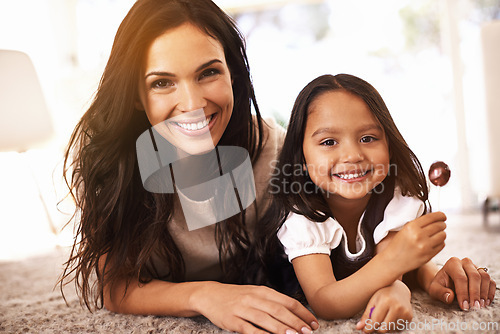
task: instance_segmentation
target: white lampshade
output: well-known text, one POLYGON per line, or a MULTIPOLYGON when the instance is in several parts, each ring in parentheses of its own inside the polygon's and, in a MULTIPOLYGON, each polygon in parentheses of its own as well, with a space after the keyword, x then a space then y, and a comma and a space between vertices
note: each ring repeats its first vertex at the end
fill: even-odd
POLYGON ((53 127, 50 115, 47 108, 39 81, 34 67, 28 55, 20 51, 6 50, 0 50, 0 151, 24 151, 50 138, 53 132, 53 127))

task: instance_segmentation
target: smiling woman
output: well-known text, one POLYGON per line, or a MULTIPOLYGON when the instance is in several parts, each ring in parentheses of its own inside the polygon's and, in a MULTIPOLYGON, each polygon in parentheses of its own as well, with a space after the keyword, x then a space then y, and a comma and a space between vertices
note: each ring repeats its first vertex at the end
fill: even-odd
POLYGON ((95 306, 122 313, 185 316, 203 315, 219 327, 238 332, 255 332, 259 326, 270 332, 283 333, 288 330, 307 332, 318 327, 315 317, 296 300, 261 286, 223 284, 248 282, 253 273, 249 272, 248 251, 252 244, 260 215, 268 205, 265 191, 277 152, 282 143, 283 131, 273 122, 263 122, 255 99, 243 40, 233 21, 210 0, 138 0, 119 27, 109 59, 94 100, 74 131, 66 153, 65 174, 76 202, 79 216, 78 235, 61 281, 61 287, 74 278, 82 299, 89 309, 95 306), (185 181, 192 182, 193 176, 201 174, 209 181, 225 174, 224 146, 233 146, 244 158, 249 157, 256 187, 238 187, 239 199, 256 198, 251 206, 239 204, 240 210, 215 224, 191 230, 187 225, 187 217, 207 217, 213 198, 202 200, 186 199, 186 192, 197 193, 196 189, 178 187, 185 181), (149 136, 153 159, 162 164, 164 150, 173 151, 173 159, 164 164, 159 177, 173 177, 176 192, 148 192, 141 181, 140 140, 149 136), (205 163, 204 156, 213 156, 216 163, 205 163), (186 211, 186 200, 193 207, 196 212, 186 211), (255 116, 250 113, 253 105, 255 116))
POLYGON ((156 39, 151 45, 146 57, 145 80, 139 83, 139 92, 140 100, 137 105, 138 109, 145 110, 151 125, 158 125, 165 121, 164 126, 169 128, 159 132, 170 142, 180 150, 193 154, 205 152, 218 143, 222 136, 231 118, 234 103, 231 74, 226 61, 223 46, 219 42, 202 31, 191 23, 185 23, 180 26, 167 31, 156 39), (206 139, 211 137, 213 142, 207 145, 206 139), (206 130, 210 130, 208 136, 206 130))

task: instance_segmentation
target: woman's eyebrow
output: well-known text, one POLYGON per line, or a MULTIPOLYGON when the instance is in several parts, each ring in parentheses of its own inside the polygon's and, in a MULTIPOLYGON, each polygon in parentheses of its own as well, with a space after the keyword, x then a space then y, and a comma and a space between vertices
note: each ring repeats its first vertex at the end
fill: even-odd
POLYGON ((196 72, 200 71, 205 68, 215 63, 221 63, 222 65, 222 61, 218 59, 213 59, 199 66, 195 71, 196 72))
MULTIPOLYGON (((145 75, 145 79, 149 78, 148 77, 153 75, 160 76, 175 77, 175 74, 169 72, 159 71, 151 71, 145 75)), ((218 59, 213 59, 203 64, 196 68, 195 72, 198 72, 207 67, 215 63, 221 63, 222 65, 222 61, 218 59)))
POLYGON ((175 75, 173 73, 160 71, 151 71, 145 75, 145 79, 146 79, 150 76, 157 75, 155 76, 160 76, 175 77, 175 75))

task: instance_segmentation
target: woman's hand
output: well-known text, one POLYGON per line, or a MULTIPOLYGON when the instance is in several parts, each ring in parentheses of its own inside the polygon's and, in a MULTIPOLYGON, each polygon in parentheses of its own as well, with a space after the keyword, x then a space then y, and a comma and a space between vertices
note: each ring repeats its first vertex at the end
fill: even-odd
POLYGON ((496 289, 496 283, 484 269, 476 267, 470 259, 466 258, 461 260, 455 257, 449 259, 441 269, 436 274, 427 288, 429 295, 434 298, 442 301, 447 304, 451 304, 456 296, 459 306, 463 310, 468 310, 472 308, 478 309, 490 305, 494 298, 496 289))
POLYGON ((319 327, 317 319, 299 302, 270 288, 262 286, 232 285, 214 282, 192 297, 193 308, 203 315, 220 328, 241 333, 305 333, 309 333, 319 327))
POLYGON ((362 330, 366 333, 371 333, 375 331, 380 333, 391 332, 404 329, 402 326, 407 321, 411 321, 413 314, 411 304, 411 293, 407 286, 402 282, 398 280, 391 285, 381 289, 376 292, 369 301, 360 321, 356 325, 356 330, 362 330), (399 319, 405 320, 402 323, 398 322, 399 319))
POLYGON ((380 254, 384 256, 388 264, 393 265, 398 269, 401 275, 419 267, 426 263, 442 250, 445 245, 446 233, 444 233, 446 216, 441 212, 437 212, 427 214, 407 223, 402 229, 393 236, 391 240, 380 254))

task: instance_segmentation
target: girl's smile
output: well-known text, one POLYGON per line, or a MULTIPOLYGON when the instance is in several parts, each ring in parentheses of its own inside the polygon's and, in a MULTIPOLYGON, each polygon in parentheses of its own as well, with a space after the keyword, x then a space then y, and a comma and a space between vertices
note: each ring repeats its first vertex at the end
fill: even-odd
POLYGON ((332 173, 332 176, 336 177, 345 182, 359 182, 363 180, 364 178, 368 177, 368 173, 370 173, 370 170, 365 171, 361 170, 355 170, 351 171, 336 173, 332 173))
POLYGON ((343 199, 354 200, 366 198, 374 188, 384 180, 388 173, 390 160, 387 140, 383 128, 362 99, 350 93, 341 90, 322 93, 309 105, 308 116, 304 135, 303 150, 307 170, 312 181, 318 186, 325 191, 325 197, 328 202, 343 199))

